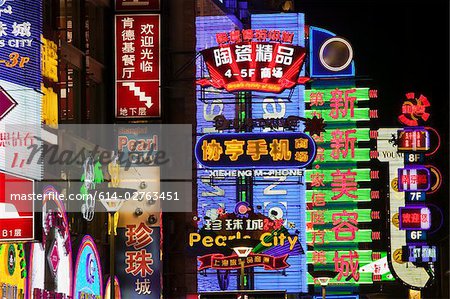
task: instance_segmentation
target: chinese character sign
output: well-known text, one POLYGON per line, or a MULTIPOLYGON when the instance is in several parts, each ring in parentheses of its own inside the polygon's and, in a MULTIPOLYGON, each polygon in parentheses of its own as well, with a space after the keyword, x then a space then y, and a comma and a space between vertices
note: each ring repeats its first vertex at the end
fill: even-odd
POLYGON ((117 240, 116 265, 120 265, 117 269, 117 276, 121 284, 121 293, 124 298, 136 298, 143 297, 152 299, 160 297, 160 227, 150 227, 143 222, 139 224, 132 224, 128 225, 124 228, 118 228, 117 231, 118 236, 117 240))
POLYGON ((292 88, 297 85, 298 76, 305 58, 305 52, 304 48, 298 46, 283 44, 278 44, 263 42, 249 42, 240 44, 225 45, 205 50, 202 52, 212 80, 200 80, 198 83, 204 86, 210 85, 219 89, 223 88, 230 92, 246 90, 271 92, 275 93, 279 93, 286 89, 292 88))
POLYGON ((219 89, 225 89, 229 92, 246 90, 279 93, 292 88, 307 81, 305 77, 298 77, 306 55, 306 50, 302 47, 293 44, 294 38, 294 33, 289 31, 260 29, 246 29, 241 31, 221 32, 217 33, 215 37, 219 46, 203 50, 202 54, 211 78, 202 78, 196 82, 204 87, 209 86, 219 89))
POLYGON ((40 58, 41 54, 40 35, 42 31, 42 1, 15 0, 13 1, 0 1, 0 79, 31 88, 40 89, 41 77, 40 65, 41 63, 40 58), (29 9, 32 2, 33 9, 29 9))
POLYGON ((240 134, 213 134, 205 135, 197 141, 195 152, 198 162, 208 168, 247 167, 263 168, 290 167, 305 167, 311 163, 315 156, 316 152, 315 144, 311 137, 303 133, 242 133, 240 134))
POLYGON ((116 118, 137 118, 160 117, 160 112, 160 15, 116 15, 116 26, 116 118))

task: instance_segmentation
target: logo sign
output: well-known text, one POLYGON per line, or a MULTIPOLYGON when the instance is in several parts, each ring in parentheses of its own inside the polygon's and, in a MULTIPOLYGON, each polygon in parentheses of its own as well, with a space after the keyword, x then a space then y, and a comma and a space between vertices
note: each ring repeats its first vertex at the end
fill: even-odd
POLYGON ((101 265, 97 248, 92 237, 87 234, 83 239, 80 246, 75 265, 74 284, 74 289, 73 293, 75 299, 92 298, 98 299, 103 298, 103 286, 101 265))
POLYGON ((159 10, 160 8, 160 0, 115 0, 115 7, 117 11, 141 11, 139 12, 146 11, 150 11, 159 10))
POLYGON ((324 29, 310 26, 309 30, 310 48, 310 73, 311 77, 340 77, 344 76, 349 77, 355 75, 355 69, 353 59, 353 50, 351 44, 346 40, 344 38, 338 37, 333 33, 324 29))
POLYGON ((255 267, 260 266, 264 267, 264 270, 279 270, 284 269, 290 266, 286 261, 288 257, 287 254, 282 256, 276 257, 264 254, 251 254, 245 258, 240 258, 235 255, 229 256, 225 256, 221 254, 210 254, 198 258, 200 265, 198 269, 199 271, 204 269, 231 270, 240 269, 243 263, 245 268, 255 267))
POLYGON ((38 1, 20 0, 0 0, 0 7, 0 79, 23 86, 30 88, 40 89, 41 80, 40 65, 40 35, 42 31, 42 2, 38 1), (32 3, 32 9, 29 8, 32 3))
POLYGON ((398 131, 398 151, 403 152, 427 152, 430 148, 430 139, 428 131, 424 129, 420 128, 407 128, 398 131))
POLYGON ((219 33, 215 36, 220 47, 209 48, 201 52, 210 75, 210 79, 203 78, 196 82, 204 87, 211 86, 218 89, 224 89, 229 92, 242 91, 257 91, 275 93, 280 93, 286 89, 292 88, 299 84, 305 83, 308 79, 303 77, 299 78, 299 74, 306 56, 306 51, 303 47, 292 45, 294 33, 276 30, 256 30, 249 29, 240 31, 236 30, 229 33, 219 33))
POLYGON ((405 261, 417 263, 421 263, 436 262, 437 258, 437 251, 436 246, 403 246, 403 248, 402 253, 403 253, 402 257, 403 261, 405 261))
POLYGON ((408 168, 400 168, 398 171, 398 177, 399 179, 398 188, 400 192, 409 191, 428 191, 430 188, 430 172, 427 168, 423 167, 410 167, 408 168))
POLYGON ((115 19, 116 47, 116 101, 115 105, 117 118, 139 118, 160 117, 160 16, 151 14, 141 15, 116 15, 115 19))
POLYGON ((207 168, 262 168, 295 167, 304 168, 312 162, 316 153, 316 148, 314 140, 308 135, 303 133, 241 133, 239 134, 210 134, 202 136, 197 142, 195 150, 196 157, 198 162, 207 168))
POLYGON ((4 118, 10 110, 11 111, 17 104, 17 103, 4 89, 0 87, 0 120, 4 118))
POLYGON ((60 261, 60 258, 58 248, 57 239, 55 239, 52 246, 51 247, 50 252, 47 258, 48 263, 52 272, 53 277, 56 277, 56 275, 60 261))
POLYGON ((423 95, 416 97, 415 93, 411 92, 406 94, 406 99, 402 106, 402 114, 397 118, 401 123, 407 126, 418 126, 420 122, 426 122, 430 115, 427 111, 427 108, 431 106, 431 105, 427 98, 423 95))
POLYGON ((17 241, 34 240, 34 219, 33 215, 34 209, 34 201, 24 200, 24 197, 26 199, 34 194, 34 181, 16 176, 0 172, 0 195, 0 241, 17 241))
POLYGON ((422 242, 426 241, 427 237, 427 233, 425 231, 417 230, 410 230, 406 232, 407 243, 415 243, 422 242))
POLYGON ((431 213, 428 207, 422 206, 409 206, 405 207, 399 207, 399 219, 400 229, 405 230, 426 230, 430 229, 431 225, 431 213))

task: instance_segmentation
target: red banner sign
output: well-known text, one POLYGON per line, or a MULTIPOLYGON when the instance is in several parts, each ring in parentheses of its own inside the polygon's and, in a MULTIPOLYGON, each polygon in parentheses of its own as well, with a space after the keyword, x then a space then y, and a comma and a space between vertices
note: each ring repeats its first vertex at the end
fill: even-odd
POLYGON ((15 176, 0 172, 0 195, 0 241, 17 241, 34 240, 34 216, 33 218, 34 206, 33 196, 34 194, 34 182, 31 180, 15 176))
POLYGON ((204 86, 211 86, 218 89, 225 89, 230 92, 246 90, 279 93, 296 85, 305 83, 308 79, 303 77, 299 78, 299 74, 305 59, 306 52, 303 47, 286 44, 266 42, 255 42, 242 42, 234 44, 226 44, 216 47, 204 50, 202 54, 211 78, 203 78, 197 81, 197 84, 204 86))
POLYGON ((160 117, 160 15, 117 15, 115 20, 116 30, 116 104, 115 106, 117 118, 139 118, 160 117))
POLYGON ((117 11, 131 11, 160 10, 160 0, 115 0, 115 6, 117 11))
POLYGON ((221 270, 227 270, 240 269, 243 262, 245 268, 261 266, 266 270, 277 270, 286 268, 290 266, 286 261, 289 255, 285 255, 278 257, 271 256, 263 254, 251 254, 245 258, 241 258, 236 255, 229 256, 225 256, 222 254, 210 254, 198 258, 198 261, 201 263, 198 270, 208 269, 209 268, 221 270))

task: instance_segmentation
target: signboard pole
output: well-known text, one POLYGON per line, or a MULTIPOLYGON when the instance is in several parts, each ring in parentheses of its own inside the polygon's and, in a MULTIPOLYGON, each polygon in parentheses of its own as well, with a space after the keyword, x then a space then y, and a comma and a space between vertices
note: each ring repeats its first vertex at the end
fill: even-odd
POLYGON ((111 228, 109 232, 110 234, 110 277, 111 281, 110 286, 110 297, 111 299, 115 299, 115 247, 115 239, 114 220, 114 216, 115 212, 108 212, 109 214, 109 222, 110 228, 111 228))

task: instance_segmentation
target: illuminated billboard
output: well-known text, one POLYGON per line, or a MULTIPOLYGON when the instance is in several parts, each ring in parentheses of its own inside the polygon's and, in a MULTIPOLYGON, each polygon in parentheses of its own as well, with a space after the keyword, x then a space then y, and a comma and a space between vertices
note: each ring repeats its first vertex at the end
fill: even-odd
POLYGON ((245 29, 228 32, 220 32, 216 34, 216 40, 219 46, 203 50, 202 55, 209 72, 210 78, 202 78, 196 82, 204 87, 209 86, 219 89, 224 89, 229 92, 240 91, 257 91, 278 93, 309 80, 305 78, 299 78, 299 74, 306 56, 306 50, 302 47, 293 45, 294 37, 294 32, 284 31, 273 29, 245 29))
POLYGON ((254 168, 258 168, 297 167, 302 168, 307 166, 311 163, 315 156, 315 143, 309 135, 302 133, 241 133, 239 134, 208 134, 203 136, 198 140, 195 151, 198 162, 208 168, 243 168, 247 167, 254 168))
POLYGON ((115 111, 116 118, 139 118, 160 117, 161 109, 160 86, 161 82, 160 59, 160 15, 152 14, 127 14, 127 15, 115 15, 115 49, 116 67, 115 74, 116 88, 115 111))
POLYGON ((29 88, 39 90, 42 81, 41 70, 41 51, 40 36, 42 32, 42 26, 43 22, 42 15, 42 1, 17 0, 12 1, 0 1, 0 79, 29 88), (32 3, 32 9, 29 8, 32 3))

